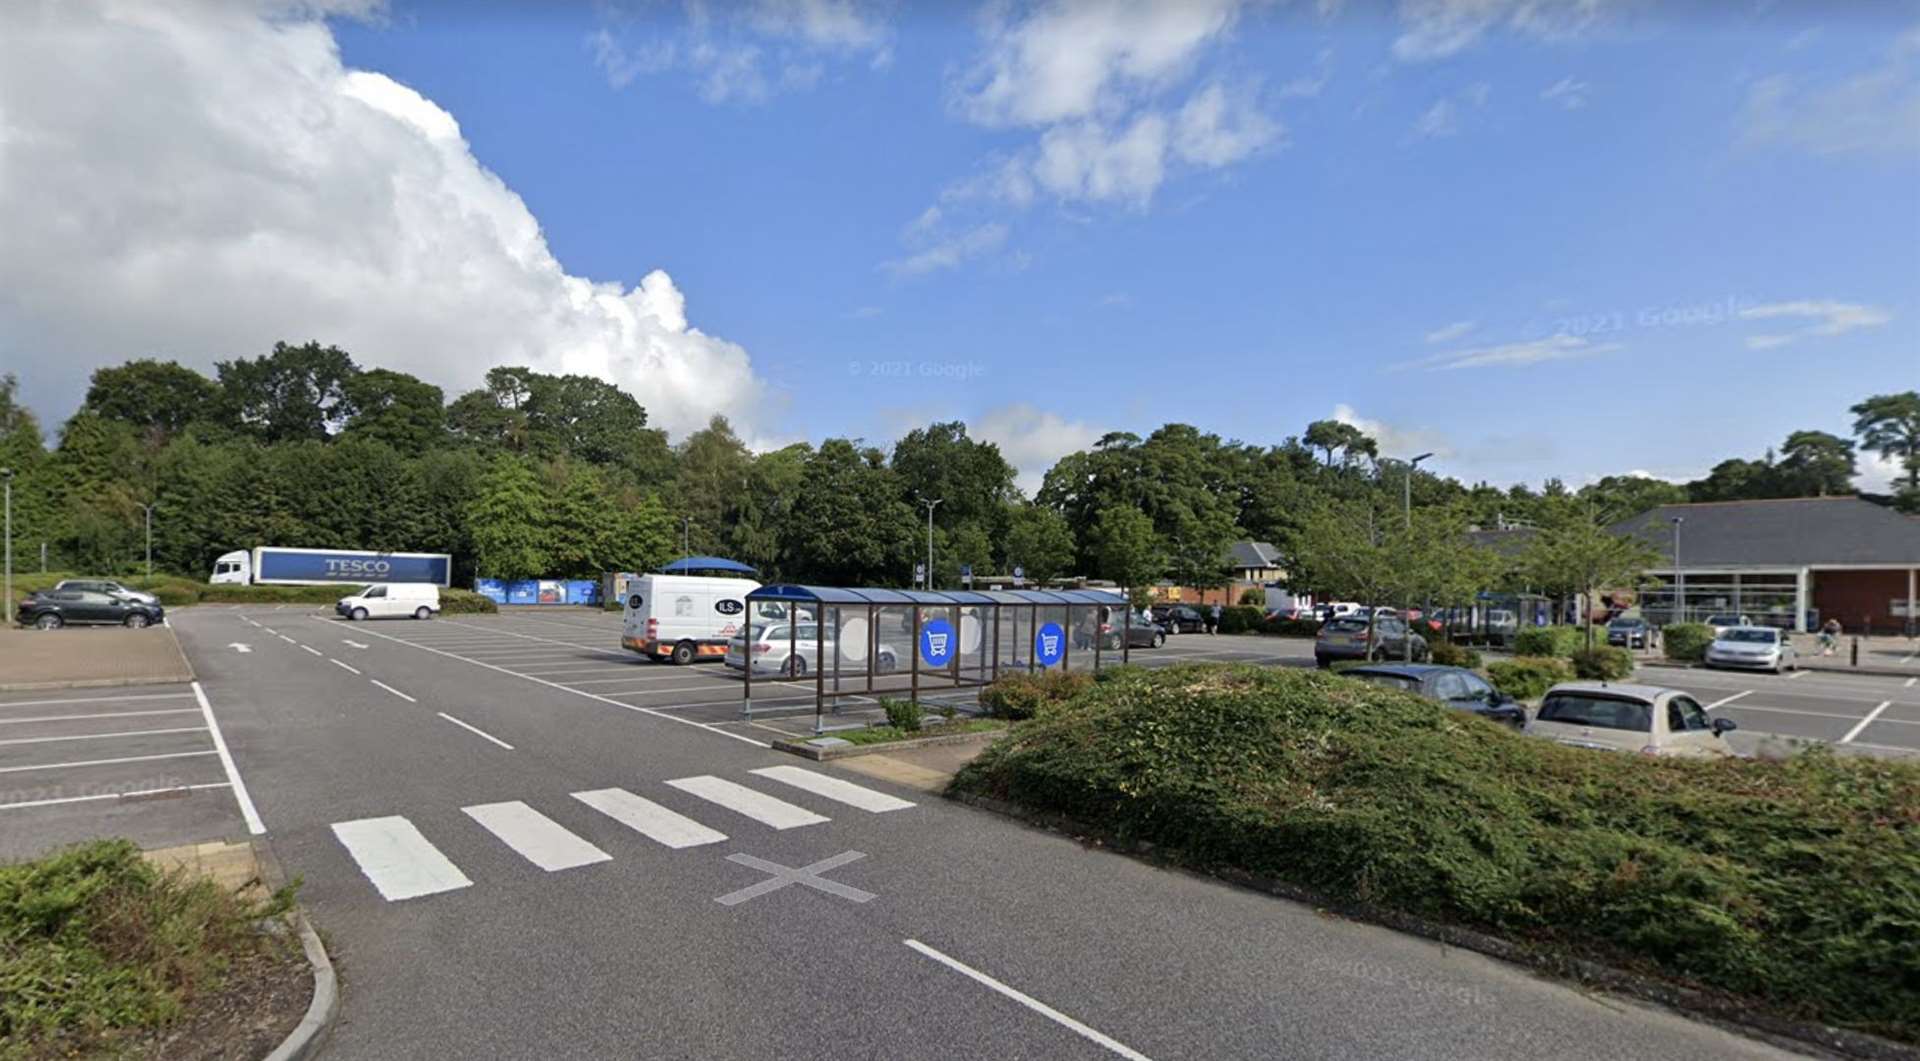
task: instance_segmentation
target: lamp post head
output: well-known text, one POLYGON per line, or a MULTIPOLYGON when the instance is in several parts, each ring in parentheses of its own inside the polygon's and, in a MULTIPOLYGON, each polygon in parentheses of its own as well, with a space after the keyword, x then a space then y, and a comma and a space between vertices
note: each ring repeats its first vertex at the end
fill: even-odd
POLYGON ((0 468, 0 480, 11 481, 15 474, 13 468, 0 468))
POLYGON ((1408 462, 1410 466, 1417 466, 1422 462, 1434 456, 1434 453, 1428 452, 1411 458, 1408 462))

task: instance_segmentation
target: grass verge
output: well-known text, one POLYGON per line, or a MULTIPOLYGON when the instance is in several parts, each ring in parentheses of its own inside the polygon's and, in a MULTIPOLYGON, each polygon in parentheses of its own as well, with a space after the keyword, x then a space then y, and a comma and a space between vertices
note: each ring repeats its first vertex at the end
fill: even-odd
POLYGON ((161 872, 146 862, 131 842, 111 839, 78 846, 35 861, 0 866, 0 1060, 123 1054, 147 1034, 190 1018, 196 1000, 222 991, 232 970, 297 960, 301 950, 293 933, 262 932, 263 922, 284 916, 292 904, 291 887, 262 905, 252 905, 208 880, 161 872))
POLYGON ((1190 665, 1126 674, 1046 706, 960 772, 953 787, 1081 822, 1121 842, 1149 841, 1171 858, 1202 869, 1232 868, 1311 889, 1332 899, 1388 909, 1497 934, 1541 955, 1588 958, 1761 1004, 1776 1014, 1916 1042, 1920 1031, 1920 765, 1815 753, 1780 761, 1686 762, 1589 752, 1525 736, 1393 690, 1312 672, 1215 665, 1190 665))
POLYGON ((973 719, 957 722, 927 726, 915 731, 905 730, 890 726, 877 726, 861 729, 833 731, 827 735, 840 738, 857 745, 872 745, 927 738, 1005 729, 1006 722, 992 719, 973 719))

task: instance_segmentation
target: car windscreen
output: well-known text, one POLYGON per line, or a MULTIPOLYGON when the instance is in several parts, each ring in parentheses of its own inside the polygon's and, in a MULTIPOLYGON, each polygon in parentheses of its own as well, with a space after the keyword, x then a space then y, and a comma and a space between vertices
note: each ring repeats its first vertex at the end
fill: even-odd
POLYGON ((1643 702, 1574 694, 1557 694, 1547 698, 1536 717, 1538 721, 1642 732, 1651 732, 1651 708, 1643 702))
POLYGON ((1420 682, 1410 677, 1379 673, 1351 673, 1346 675, 1371 684, 1403 691, 1418 693, 1421 687, 1420 682))
POLYGON ((1636 628, 1642 625, 1642 620, 1636 619, 1620 619, 1614 621, 1610 624, 1612 627, 1624 629, 1629 628, 1636 628))
POLYGON ((1355 633, 1365 631, 1369 625, 1367 619, 1340 618, 1330 621, 1325 625, 1324 629, 1342 633, 1355 633))
POLYGON ((1778 636, 1776 631, 1768 629, 1755 629, 1750 628, 1729 630, 1719 639, 1723 641, 1767 644, 1771 645, 1777 642, 1778 636))

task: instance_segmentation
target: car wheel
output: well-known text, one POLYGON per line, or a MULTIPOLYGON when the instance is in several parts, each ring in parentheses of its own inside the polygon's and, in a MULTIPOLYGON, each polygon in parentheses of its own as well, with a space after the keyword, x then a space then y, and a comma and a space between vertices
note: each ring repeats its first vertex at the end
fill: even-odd
POLYGON ((123 625, 131 629, 141 629, 149 625, 149 618, 144 614, 138 612, 127 615, 123 621, 123 625))
POLYGON ((1326 669, 1330 666, 1330 662, 1326 657, 1320 656, 1315 656, 1315 664, 1317 669, 1326 669))
POLYGON ((430 608, 426 606, 420 606, 413 615, 414 619, 423 621, 432 618, 432 612, 430 608))
POLYGON ((692 663, 695 657, 695 646, 689 642, 683 641, 676 644, 671 653, 671 660, 676 665, 686 665, 692 663))
POLYGON ((48 613, 35 618, 34 626, 39 630, 52 630, 57 629, 64 625, 61 617, 55 614, 48 613))
POLYGON ((353 608, 350 614, 351 621, 366 621, 369 616, 368 610, 363 607, 353 608))
POLYGON ((875 668, 877 673, 885 674, 894 672, 896 665, 895 657, 890 653, 881 653, 876 660, 875 668))
POLYGON ((1153 647, 1161 647, 1165 644, 1167 637, 1166 631, 1156 633, 1153 642, 1153 647))
POLYGON ((782 666, 782 674, 787 677, 794 678, 804 677, 807 671, 805 659, 795 655, 790 657, 782 666))

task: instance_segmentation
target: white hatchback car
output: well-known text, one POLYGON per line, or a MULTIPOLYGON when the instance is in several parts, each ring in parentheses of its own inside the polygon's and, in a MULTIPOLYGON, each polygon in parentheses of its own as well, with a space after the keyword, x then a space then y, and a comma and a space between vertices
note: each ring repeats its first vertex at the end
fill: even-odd
POLYGON ((1650 686, 1601 683, 1565 683, 1552 688, 1522 732, 1577 747, 1633 752, 1662 757, 1717 758, 1734 756, 1721 736, 1738 727, 1732 719, 1714 718, 1692 696, 1682 691, 1650 686))
POLYGON ((1704 661, 1709 667, 1724 667, 1768 670, 1775 674, 1798 667, 1796 652, 1790 640, 1777 628, 1759 626, 1736 626, 1719 633, 1705 650, 1704 661))

